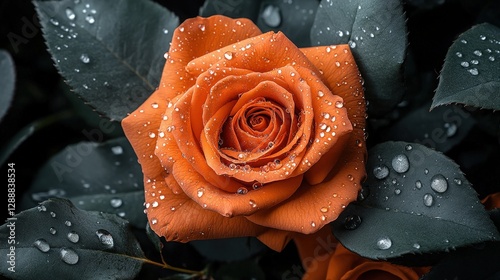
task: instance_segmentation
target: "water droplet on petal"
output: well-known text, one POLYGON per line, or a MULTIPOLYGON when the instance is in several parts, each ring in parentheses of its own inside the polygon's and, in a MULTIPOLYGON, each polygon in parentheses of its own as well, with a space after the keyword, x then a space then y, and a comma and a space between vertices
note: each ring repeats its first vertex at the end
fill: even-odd
POLYGON ((381 237, 383 238, 378 239, 376 244, 378 248, 382 250, 386 250, 390 248, 391 248, 392 244, 392 240, 390 238, 386 237, 381 237))
POLYGON ((233 53, 229 51, 228 51, 224 53, 224 57, 228 60, 231 60, 233 57, 233 53))
POLYGON ((378 166, 373 169, 373 175, 378 179, 382 179, 386 178, 389 174, 389 169, 387 166, 383 165, 379 166, 378 166))
POLYGON ((392 166, 395 171, 399 173, 403 173, 409 170, 409 161, 407 156, 403 154, 399 154, 394 157, 392 161, 392 166))
POLYGON ((45 239, 37 239, 33 244, 33 246, 40 250, 42 252, 48 252, 50 250, 50 246, 45 239))
POLYGON ((96 234, 99 239, 99 240, 105 247, 109 249, 114 247, 114 241, 112 236, 108 231, 103 229, 100 229, 96 231, 96 234))
POLYGON ((432 195, 433 194, 426 193, 423 197, 423 202, 425 206, 429 207, 433 205, 434 199, 432 195))
POLYGON ((256 202, 253 200, 249 200, 249 204, 252 208, 256 208, 257 206, 256 202))
POLYGON ((79 259, 79 257, 75 251, 71 249, 67 248, 61 248, 60 253, 61 260, 68 264, 70 264, 72 265, 77 263, 79 259))
POLYGON ((203 196, 205 189, 203 188, 199 188, 197 191, 197 196, 200 198, 203 196))
POLYGON ((239 189, 238 187, 237 194, 238 194, 242 195, 248 193, 248 190, 244 187, 240 187, 239 189))
POLYGON ((348 230, 353 230, 357 228, 361 225, 362 220, 360 216, 356 215, 351 215, 353 216, 348 216, 344 221, 344 228, 348 230))
POLYGON ((278 27, 281 23, 281 15, 279 7, 273 5, 269 5, 264 8, 261 16, 264 21, 264 23, 273 28, 278 27))
POLYGON ((68 240, 73 243, 77 243, 79 240, 79 235, 74 231, 72 231, 67 234, 67 236, 68 240))
POLYGON ((443 175, 439 174, 435 175, 431 178, 431 189, 439 193, 443 193, 447 190, 448 186, 448 184, 447 180, 443 175))
POLYGON ((342 108, 344 104, 343 103, 342 101, 336 101, 335 106, 337 108, 342 108))

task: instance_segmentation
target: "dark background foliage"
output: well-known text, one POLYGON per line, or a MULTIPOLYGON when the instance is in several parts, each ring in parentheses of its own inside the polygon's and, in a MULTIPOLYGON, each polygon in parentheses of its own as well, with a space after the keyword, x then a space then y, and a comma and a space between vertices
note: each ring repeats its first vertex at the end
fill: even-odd
MULTIPOLYGON (((6 161, 16 163, 16 192, 18 199, 32 181, 34 176, 43 163, 49 158, 70 144, 89 140, 84 131, 90 131, 99 125, 100 118, 73 96, 54 65, 43 38, 34 7, 30 0, 1 0, 0 5, 0 48, 8 51, 13 59, 16 73, 15 94, 12 105, 0 125, 0 147, 6 147, 16 135, 24 127, 42 119, 41 126, 12 152, 6 161)), ((477 23, 488 22, 500 28, 500 2, 496 0, 442 0, 438 1, 422 0, 404 1, 409 42, 405 73, 406 94, 400 104, 386 116, 368 119, 368 146, 389 140, 419 141, 430 146, 437 143, 426 142, 425 131, 420 134, 416 125, 422 119, 411 117, 411 113, 422 107, 429 108, 443 63, 448 49, 456 37, 477 23), (402 139, 395 127, 407 126, 417 135, 415 139, 402 139), (403 124, 397 123, 407 115, 410 119, 403 124)), ((489 110, 466 110, 476 122, 457 127, 458 133, 449 137, 460 137, 460 140, 445 149, 445 154, 457 163, 481 198, 499 189, 500 171, 500 113, 489 110), (463 135, 458 134, 463 130, 468 131, 463 135)), ((300 264, 292 243, 279 256, 279 262, 275 252, 266 252, 260 261, 261 268, 270 279, 279 278, 278 273, 300 264)), ((172 243, 167 250, 177 255, 171 259, 169 264, 201 269, 205 264, 204 258, 188 246, 172 243)), ((188 1, 158 0, 156 2, 174 12, 181 21, 198 15, 204 0, 188 1)), ((120 129, 115 127, 102 136, 101 141, 121 135, 120 129)), ((3 165, 0 174, 7 174, 3 165)), ((7 218, 6 213, 2 210, 2 218, 7 218)), ((439 114, 435 122, 442 121, 439 114)), ((441 125, 435 129, 448 129, 441 125)), ((152 269, 148 273, 160 273, 152 269)), ((146 255, 148 250, 153 248, 144 248, 146 255)))

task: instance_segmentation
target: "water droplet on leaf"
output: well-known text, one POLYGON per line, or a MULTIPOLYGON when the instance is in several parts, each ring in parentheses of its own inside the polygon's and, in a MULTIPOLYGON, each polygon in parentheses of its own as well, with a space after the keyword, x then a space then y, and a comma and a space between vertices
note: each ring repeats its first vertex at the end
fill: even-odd
POLYGON ((264 23, 273 28, 278 27, 281 23, 281 15, 279 7, 273 5, 269 5, 264 8, 261 16, 264 21, 264 23))
POLYGON ((392 166, 395 171, 399 173, 403 173, 409 170, 409 161, 407 156, 403 154, 398 154, 400 155, 395 156, 392 161, 392 166))
POLYGON ((392 244, 392 240, 390 238, 386 237, 383 237, 379 239, 376 244, 378 248, 382 250, 386 250, 390 248, 391 248, 392 244))
POLYGON ((353 230, 357 228, 361 225, 362 220, 360 216, 356 215, 351 215, 353 216, 348 216, 344 221, 344 228, 348 230, 353 230))
POLYGON ((79 257, 75 251, 71 249, 67 248, 61 248, 60 253, 61 260, 68 264, 70 264, 72 265, 77 263, 79 259, 79 257))
POLYGON ((69 8, 68 7, 65 11, 66 15, 69 20, 73 20, 77 17, 76 16, 73 10, 69 8))
POLYGON ((40 250, 42 252, 48 252, 50 250, 50 246, 45 239, 37 239, 33 244, 33 246, 40 250))
POLYGON ((439 174, 435 175, 431 178, 431 189, 439 193, 443 193, 447 190, 448 186, 448 184, 447 180, 443 175, 439 174))
POLYGON ((99 239, 99 240, 105 247, 109 249, 114 247, 114 241, 112 236, 108 231, 103 229, 100 229, 96 231, 96 234, 99 239))
POLYGON ((110 200, 110 204, 113 208, 117 208, 120 207, 123 203, 122 199, 118 198, 113 198, 110 200))
POLYGON ((389 169, 387 166, 383 165, 379 166, 378 166, 373 169, 373 175, 378 179, 382 179, 386 178, 389 174, 389 169))
POLYGON ((67 234, 67 236, 68 240, 73 243, 77 243, 79 240, 79 235, 74 231, 72 231, 67 234))
POLYGON ((423 196, 423 202, 425 206, 429 207, 433 205, 434 199, 432 195, 428 193, 423 196))

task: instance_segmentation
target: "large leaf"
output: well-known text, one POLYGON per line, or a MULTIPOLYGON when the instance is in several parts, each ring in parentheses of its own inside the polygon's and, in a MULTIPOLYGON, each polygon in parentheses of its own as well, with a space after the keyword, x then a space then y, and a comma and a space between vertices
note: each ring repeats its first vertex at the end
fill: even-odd
POLYGON ((0 269, 1 275, 15 279, 132 279, 140 270, 144 259, 144 255, 136 239, 130 230, 126 221, 116 216, 98 212, 88 212, 77 208, 70 202, 64 199, 52 199, 42 203, 37 207, 21 212, 10 219, 0 227, 0 236, 2 240, 15 240, 10 244, 3 242, 0 246, 0 259, 3 263, 0 269), (11 264, 7 265, 7 260, 13 260, 15 274, 8 270, 11 264))
POLYGON ((415 254, 438 253, 473 244, 499 239, 500 235, 477 197, 476 193, 455 163, 440 153, 419 144, 411 144, 404 142, 384 142, 370 149, 367 165, 368 176, 359 201, 348 206, 334 223, 334 234, 343 245, 362 256, 375 259, 389 259, 411 265, 434 261, 431 257, 414 258, 415 254))
POLYGON ((3 50, 0 50, 0 86, 1 84, 0 91, 0 121, 5 115, 10 105, 14 95, 15 75, 14 63, 9 53, 3 50))
POLYGON ((441 72, 438 86, 432 104, 432 108, 442 105, 457 103, 480 108, 500 110, 500 28, 487 23, 483 23, 473 27, 459 36, 449 49, 441 72))
POLYGON ((77 1, 66 0, 62 1, 34 1, 43 29, 44 37, 58 69, 67 82, 77 94, 98 111, 113 120, 121 120, 128 113, 137 108, 158 86, 165 59, 163 57, 168 50, 174 28, 178 26, 178 19, 172 13, 151 1, 143 0, 125 0, 109 1, 87 0, 77 1))
POLYGON ((319 0, 297 0, 293 1, 271 0, 252 1, 236 0, 207 0, 200 10, 200 15, 207 16, 218 14, 222 14, 234 18, 244 17, 253 20, 263 32, 274 31, 281 31, 293 42, 300 47, 305 47, 310 46, 310 32, 319 3, 319 0))
POLYGON ((457 106, 450 106, 437 108, 429 112, 429 104, 425 104, 409 113, 399 120, 387 130, 382 132, 377 136, 379 141, 387 141, 389 140, 419 143, 442 152, 447 152, 462 141, 468 134, 475 123, 475 119, 469 113, 457 106))
POLYGON ((366 97, 369 102, 368 114, 381 115, 390 111, 400 100, 404 92, 401 69, 406 54, 407 40, 404 15, 402 6, 399 0, 323 0, 318 8, 311 32, 312 45, 349 44, 365 82, 366 97))
POLYGON ((133 225, 139 228, 144 228, 147 223, 146 215, 144 213, 144 192, 142 186, 142 173, 135 154, 126 138, 118 138, 104 143, 82 142, 69 146, 48 160, 38 173, 23 199, 23 207, 28 208, 51 197, 64 197, 70 199, 78 208, 115 214, 126 219, 133 225))

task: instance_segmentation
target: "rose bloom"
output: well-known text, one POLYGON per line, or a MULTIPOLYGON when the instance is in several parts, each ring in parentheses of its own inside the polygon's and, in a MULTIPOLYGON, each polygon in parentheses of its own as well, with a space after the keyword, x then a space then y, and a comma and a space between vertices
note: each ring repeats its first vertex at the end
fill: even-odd
POLYGON ((262 33, 250 20, 215 16, 208 18, 188 19, 175 30, 158 89, 142 105, 123 120, 122 126, 138 157, 144 176, 146 210, 151 229, 168 240, 186 242, 191 240, 247 236, 255 236, 271 248, 280 251, 295 233, 313 233, 337 218, 340 212, 355 199, 365 176, 365 104, 361 77, 348 45, 312 47, 299 49, 281 32, 262 33))
MULTIPOLYGON (((431 267, 410 267, 398 265, 383 261, 377 261, 362 257, 348 250, 334 239, 330 227, 325 227, 316 234, 310 235, 297 236, 294 240, 298 250, 305 270, 305 275, 299 275, 302 280, 306 280, 310 279, 315 280, 323 279, 330 280, 418 280, 423 275, 429 271, 431 267)), ((283 275, 289 279, 299 279, 288 275, 283 275)))

